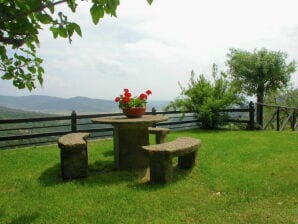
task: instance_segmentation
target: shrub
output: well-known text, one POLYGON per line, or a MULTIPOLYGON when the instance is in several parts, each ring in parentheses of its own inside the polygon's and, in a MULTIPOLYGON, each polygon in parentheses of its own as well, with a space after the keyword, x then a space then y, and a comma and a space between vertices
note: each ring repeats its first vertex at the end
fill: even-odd
POLYGON ((191 111, 195 113, 202 123, 202 127, 206 129, 215 128, 221 123, 227 120, 228 116, 225 114, 220 115, 217 111, 234 105, 239 104, 243 101, 243 97, 239 93, 239 91, 233 86, 231 81, 228 80, 226 74, 222 72, 218 74, 217 66, 213 65, 212 73, 213 83, 205 78, 204 75, 200 75, 196 80, 194 71, 192 71, 189 83, 187 88, 183 87, 179 84, 181 91, 180 95, 173 101, 172 101, 167 105, 166 110, 174 109, 175 110, 180 110, 183 112, 187 111, 191 111))

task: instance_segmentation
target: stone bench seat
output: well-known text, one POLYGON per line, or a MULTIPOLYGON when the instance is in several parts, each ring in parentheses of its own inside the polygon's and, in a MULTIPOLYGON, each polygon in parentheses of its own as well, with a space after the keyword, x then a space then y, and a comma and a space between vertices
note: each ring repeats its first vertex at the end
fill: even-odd
POLYGON ((158 144, 165 143, 166 141, 167 134, 171 133, 170 132, 170 129, 166 128, 154 127, 150 127, 148 128, 149 134, 155 134, 155 138, 156 144, 158 144))
POLYGON ((173 172, 172 157, 178 156, 178 167, 182 169, 188 169, 192 168, 195 164, 196 155, 197 151, 201 145, 201 141, 197 139, 189 137, 180 137, 173 141, 165 143, 154 145, 143 146, 142 148, 149 153, 150 182, 165 183, 170 182, 172 179, 173 172))
POLYGON ((63 179, 72 179, 85 177, 87 176, 88 164, 87 140, 91 133, 71 133, 63 136, 58 139, 58 146, 60 149, 61 171, 63 179))

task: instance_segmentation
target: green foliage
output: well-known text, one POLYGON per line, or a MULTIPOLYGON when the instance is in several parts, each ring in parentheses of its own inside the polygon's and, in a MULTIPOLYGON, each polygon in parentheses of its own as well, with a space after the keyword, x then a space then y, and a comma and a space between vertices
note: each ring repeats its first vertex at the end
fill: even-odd
POLYGON ((174 182, 164 186, 141 183, 144 173, 133 171, 121 171, 113 170, 113 140, 90 141, 88 145, 89 173, 87 178, 82 180, 62 181, 60 174, 60 165, 59 150, 57 145, 0 151, 0 223, 49 223, 53 224, 78 223, 157 223, 170 224, 174 223, 239 224, 284 223, 297 223, 297 187, 298 181, 297 146, 298 142, 297 133, 293 132, 210 131, 189 130, 181 132, 172 132, 169 136, 170 141, 182 136, 189 136, 201 139, 203 144, 199 152, 195 167, 190 171, 181 170, 174 168, 174 182))
POLYGON ((268 94, 265 98, 265 103, 270 104, 285 106, 290 107, 294 107, 298 108, 298 88, 290 88, 285 91, 281 92, 282 91, 278 91, 268 94))
MULTIPOLYGON (((4 80, 11 80, 14 86, 20 89, 26 88, 30 90, 34 89, 37 80, 42 86, 44 70, 42 67, 42 59, 37 56, 36 50, 39 46, 39 31, 47 25, 55 38, 67 38, 71 44, 74 33, 82 37, 82 32, 80 26, 76 23, 69 21, 67 16, 62 12, 56 12, 57 5, 62 4, 66 4, 71 11, 75 14, 79 0, 30 0, 26 1, 22 0, 2 0, 0 4, 0 56, 1 60, 0 67, 0 77, 4 80)), ((116 10, 120 3, 120 0, 92 0, 90 11, 91 16, 94 24, 98 24, 101 18, 107 15, 116 17, 116 10)), ((153 0, 147 0, 150 5, 153 0)))
POLYGON ((228 58, 227 63, 229 67, 230 73, 235 83, 238 87, 242 91, 250 96, 257 95, 258 99, 258 102, 262 102, 263 97, 267 94, 273 91, 280 90, 284 89, 288 84, 290 80, 290 74, 296 71, 296 63, 297 62, 293 61, 287 64, 286 60, 288 56, 284 53, 279 51, 270 51, 264 48, 260 50, 254 50, 254 52, 250 52, 243 50, 235 49, 231 49, 227 56, 228 58))
POLYGON ((285 94, 282 95, 282 99, 284 100, 284 104, 290 107, 294 107, 298 108, 298 88, 294 89, 291 89, 287 90, 285 94))
POLYGON ((216 65, 213 65, 213 83, 205 78, 204 75, 200 75, 198 79, 195 78, 195 74, 192 70, 190 81, 187 88, 185 88, 180 85, 181 91, 182 89, 180 96, 178 97, 167 106, 166 110, 174 109, 178 109, 182 111, 192 111, 196 113, 198 117, 202 122, 203 128, 215 128, 228 117, 225 115, 219 115, 216 111, 230 107, 233 105, 241 103, 243 100, 241 96, 237 92, 237 90, 226 77, 226 74, 222 73, 218 74, 217 67, 216 65))

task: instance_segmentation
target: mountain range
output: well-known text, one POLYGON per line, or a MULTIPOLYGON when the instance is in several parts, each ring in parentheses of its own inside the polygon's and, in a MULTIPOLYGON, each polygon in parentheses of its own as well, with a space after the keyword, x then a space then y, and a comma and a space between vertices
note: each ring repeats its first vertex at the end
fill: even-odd
MULTIPOLYGON (((90 98, 86 97, 79 97, 65 98, 55 97, 43 95, 33 95, 29 96, 0 96, 0 106, 28 111, 33 111, 46 113, 63 114, 69 114, 73 109, 78 113, 91 113, 114 112, 119 112, 118 104, 116 104, 113 100, 95 99, 90 98)), ((154 107, 159 111, 163 109, 170 101, 149 101, 147 105, 148 110, 151 110, 152 107, 154 107)))

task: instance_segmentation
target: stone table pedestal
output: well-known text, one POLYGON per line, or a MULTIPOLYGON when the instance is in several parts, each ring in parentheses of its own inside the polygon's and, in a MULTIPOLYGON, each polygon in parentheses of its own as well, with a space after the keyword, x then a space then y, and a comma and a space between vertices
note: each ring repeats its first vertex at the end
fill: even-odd
POLYGON ((156 115, 145 115, 140 118, 127 118, 124 116, 114 116, 104 117, 92 119, 92 122, 95 123, 112 124, 114 128, 113 130, 114 152, 114 159, 116 167, 120 170, 135 169, 143 169, 149 167, 149 159, 148 155, 142 148, 142 146, 149 145, 149 134, 148 127, 150 127, 157 122, 166 121, 168 118, 164 116, 156 115))

